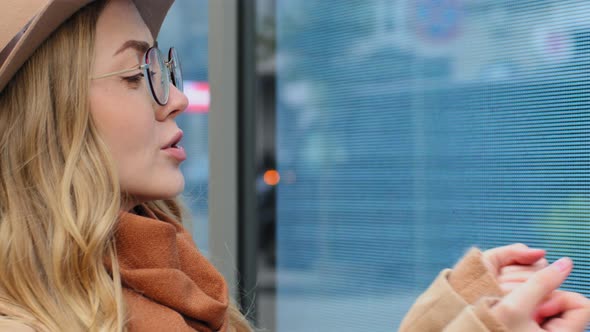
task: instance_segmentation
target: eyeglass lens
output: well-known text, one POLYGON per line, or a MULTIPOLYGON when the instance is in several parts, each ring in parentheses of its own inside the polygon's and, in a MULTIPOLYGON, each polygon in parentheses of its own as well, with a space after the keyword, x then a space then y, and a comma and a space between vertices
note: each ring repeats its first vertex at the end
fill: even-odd
POLYGON ((167 72, 167 69, 157 48, 151 48, 146 55, 146 63, 149 65, 147 74, 150 87, 155 100, 161 105, 166 104, 168 100, 169 88, 169 76, 167 72))
POLYGON ((171 80, 177 89, 183 92, 183 84, 182 71, 179 58, 177 52, 174 48, 170 48, 168 55, 168 66, 164 61, 161 53, 158 48, 152 47, 146 55, 146 62, 149 66, 147 76, 151 92, 154 98, 159 105, 164 105, 168 102, 170 86, 171 80))
POLYGON ((171 78, 172 76, 172 83, 181 91, 183 91, 183 84, 182 69, 180 60, 177 52, 175 48, 170 48, 169 53, 169 57, 170 69, 172 73, 171 78))

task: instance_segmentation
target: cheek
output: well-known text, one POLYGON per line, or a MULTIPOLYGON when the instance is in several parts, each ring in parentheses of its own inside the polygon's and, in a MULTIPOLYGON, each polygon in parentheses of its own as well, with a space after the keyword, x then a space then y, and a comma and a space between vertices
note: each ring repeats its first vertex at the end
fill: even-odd
POLYGON ((101 136, 105 141, 117 166, 121 190, 130 194, 139 200, 147 200, 172 198, 181 193, 184 187, 184 179, 177 163, 163 153, 160 148, 162 143, 159 138, 164 135, 163 128, 156 118, 155 111, 149 95, 139 93, 135 90, 125 89, 121 92, 96 89, 91 90, 91 113, 101 136))
POLYGON ((138 91, 122 88, 122 93, 108 89, 95 88, 90 94, 91 113, 101 135, 107 144, 120 168, 124 168, 124 164, 132 159, 145 154, 147 150, 152 150, 156 148, 156 122, 151 103, 138 91))

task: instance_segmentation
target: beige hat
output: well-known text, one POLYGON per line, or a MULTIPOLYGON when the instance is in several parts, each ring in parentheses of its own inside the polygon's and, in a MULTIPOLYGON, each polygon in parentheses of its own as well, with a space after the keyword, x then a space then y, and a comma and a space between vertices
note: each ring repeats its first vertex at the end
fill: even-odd
MULTIPOLYGON (((41 44, 65 21, 81 8, 95 0, 0 0, 0 92, 7 84, 19 69, 41 44)), ((147 26, 155 38, 168 11, 174 0, 133 0, 147 26)))

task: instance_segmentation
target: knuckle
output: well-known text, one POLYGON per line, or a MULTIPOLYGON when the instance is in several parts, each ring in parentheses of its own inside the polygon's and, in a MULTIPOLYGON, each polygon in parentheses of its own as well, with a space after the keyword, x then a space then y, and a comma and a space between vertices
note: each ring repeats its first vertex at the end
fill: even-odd
POLYGON ((513 246, 513 248, 521 250, 522 249, 528 249, 528 245, 527 247, 524 243, 515 243, 513 246))
POLYGON ((484 253, 482 253, 484 257, 489 257, 487 256, 493 255, 493 253, 498 249, 496 248, 490 248, 492 249, 488 249, 484 251, 482 252, 484 253))

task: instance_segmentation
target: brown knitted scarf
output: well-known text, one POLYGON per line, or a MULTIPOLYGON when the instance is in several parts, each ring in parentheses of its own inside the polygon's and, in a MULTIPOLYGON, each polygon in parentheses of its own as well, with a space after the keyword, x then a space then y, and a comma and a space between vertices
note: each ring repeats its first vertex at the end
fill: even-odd
POLYGON ((130 213, 122 213, 115 237, 123 288, 123 294, 126 301, 129 321, 128 325, 129 331, 161 331, 198 332, 226 331, 228 327, 228 291, 224 278, 199 251, 194 244, 190 235, 180 224, 162 213, 148 211, 149 218, 130 213))

